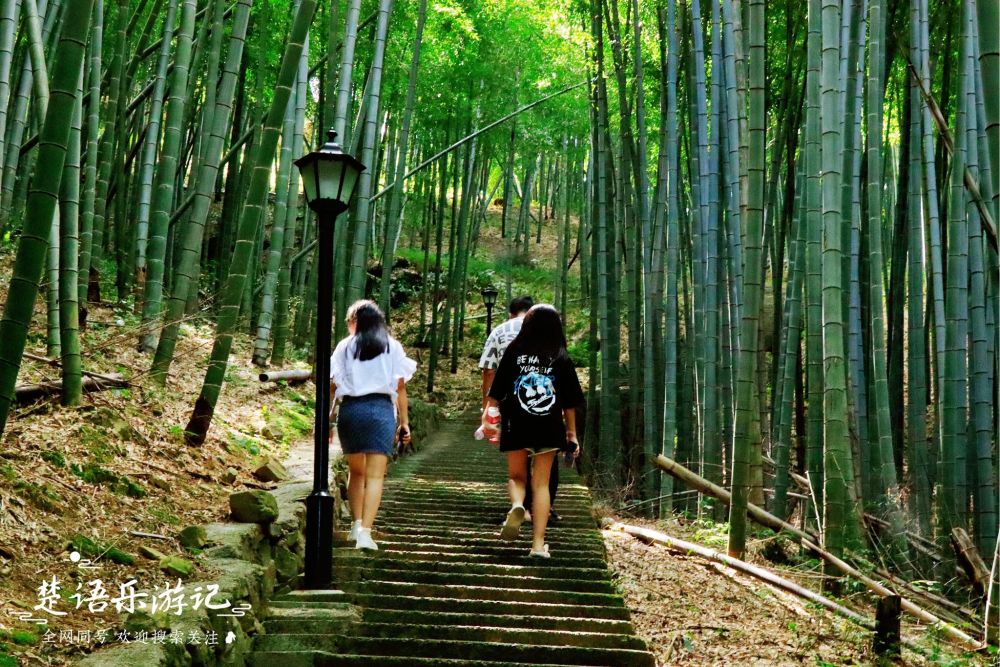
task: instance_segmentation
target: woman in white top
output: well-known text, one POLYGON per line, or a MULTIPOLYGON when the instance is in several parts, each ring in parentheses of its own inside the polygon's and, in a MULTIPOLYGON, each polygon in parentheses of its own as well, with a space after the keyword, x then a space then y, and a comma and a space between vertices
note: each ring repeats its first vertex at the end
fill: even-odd
POLYGON ((399 342, 389 336, 384 315, 374 302, 362 299, 351 305, 347 313, 347 323, 350 335, 338 343, 331 360, 331 394, 342 400, 338 420, 338 434, 349 468, 348 499, 353 521, 349 539, 356 540, 356 548, 377 550, 371 531, 380 503, 387 464, 397 435, 405 443, 409 443, 408 408, 405 383, 412 377, 417 363, 408 358, 399 342), (397 428, 396 409, 400 423, 397 428))

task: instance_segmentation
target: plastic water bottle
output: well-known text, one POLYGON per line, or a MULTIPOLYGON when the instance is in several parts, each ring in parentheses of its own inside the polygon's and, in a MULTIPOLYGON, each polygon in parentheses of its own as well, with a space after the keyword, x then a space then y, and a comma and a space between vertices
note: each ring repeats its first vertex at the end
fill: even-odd
POLYGON ((490 427, 489 442, 496 444, 499 442, 500 436, 500 412, 498 408, 494 406, 492 406, 487 409, 487 422, 490 427))

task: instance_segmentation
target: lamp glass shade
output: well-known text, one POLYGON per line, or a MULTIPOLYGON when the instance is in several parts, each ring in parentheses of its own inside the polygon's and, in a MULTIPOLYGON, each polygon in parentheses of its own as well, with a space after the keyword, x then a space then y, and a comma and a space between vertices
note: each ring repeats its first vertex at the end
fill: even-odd
POLYGON ((346 204, 346 199, 340 197, 340 193, 341 179, 345 170, 345 166, 343 162, 329 159, 319 159, 315 161, 316 166, 317 186, 317 198, 321 200, 338 200, 342 201, 346 204))
POLYGON ((341 176, 342 181, 340 189, 340 196, 337 198, 346 203, 349 202, 352 196, 360 174, 360 171, 350 167, 350 165, 344 164, 341 176))
POLYGON ((302 183, 307 205, 317 198, 317 160, 312 160, 305 164, 300 164, 300 170, 302 183))
POLYGON ((320 207, 331 211, 336 215, 346 209, 358 179, 358 175, 365 170, 365 166, 352 156, 345 154, 336 142, 336 134, 332 129, 328 134, 328 141, 321 148, 294 161, 300 171, 307 203, 316 210, 320 207))
POLYGON ((488 307, 495 305, 498 294, 497 290, 491 287, 486 287, 481 292, 484 302, 484 304, 488 307))

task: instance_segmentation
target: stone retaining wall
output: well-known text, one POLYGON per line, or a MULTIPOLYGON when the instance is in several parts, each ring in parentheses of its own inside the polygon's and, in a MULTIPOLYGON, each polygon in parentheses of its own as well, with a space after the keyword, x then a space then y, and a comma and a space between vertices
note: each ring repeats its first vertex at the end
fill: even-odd
POLYGON ((277 513, 265 512, 258 522, 215 523, 204 526, 204 538, 199 565, 206 576, 184 582, 184 591, 192 591, 196 586, 219 585, 218 601, 228 600, 233 608, 247 602, 251 608, 240 618, 222 615, 231 612, 231 608, 212 610, 186 608, 181 615, 160 613, 153 616, 141 610, 127 616, 124 628, 133 634, 146 631, 151 638, 158 631, 166 631, 167 640, 162 643, 129 643, 96 652, 77 662, 82 667, 223 667, 243 667, 255 635, 262 630, 261 622, 266 614, 267 601, 274 595, 292 590, 303 565, 304 548, 305 506, 302 502, 311 490, 311 482, 296 481, 282 484, 272 491, 249 491, 268 508, 273 498, 277 513), (171 643, 170 634, 189 637, 192 632, 202 637, 211 632, 215 633, 217 644, 171 643))

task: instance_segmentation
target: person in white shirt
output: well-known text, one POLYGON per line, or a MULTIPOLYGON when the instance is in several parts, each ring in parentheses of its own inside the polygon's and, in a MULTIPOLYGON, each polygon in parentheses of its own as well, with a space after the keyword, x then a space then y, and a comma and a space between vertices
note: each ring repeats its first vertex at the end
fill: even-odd
POLYGON ((400 343, 389 335, 384 314, 373 301, 361 300, 351 305, 347 312, 347 323, 350 335, 339 342, 333 353, 331 361, 331 393, 341 401, 337 427, 342 448, 349 467, 348 500, 353 520, 349 539, 355 541, 358 549, 378 550, 371 532, 381 499, 384 477, 396 436, 406 443, 410 441, 406 384, 416 370, 416 362, 407 357, 400 343))

